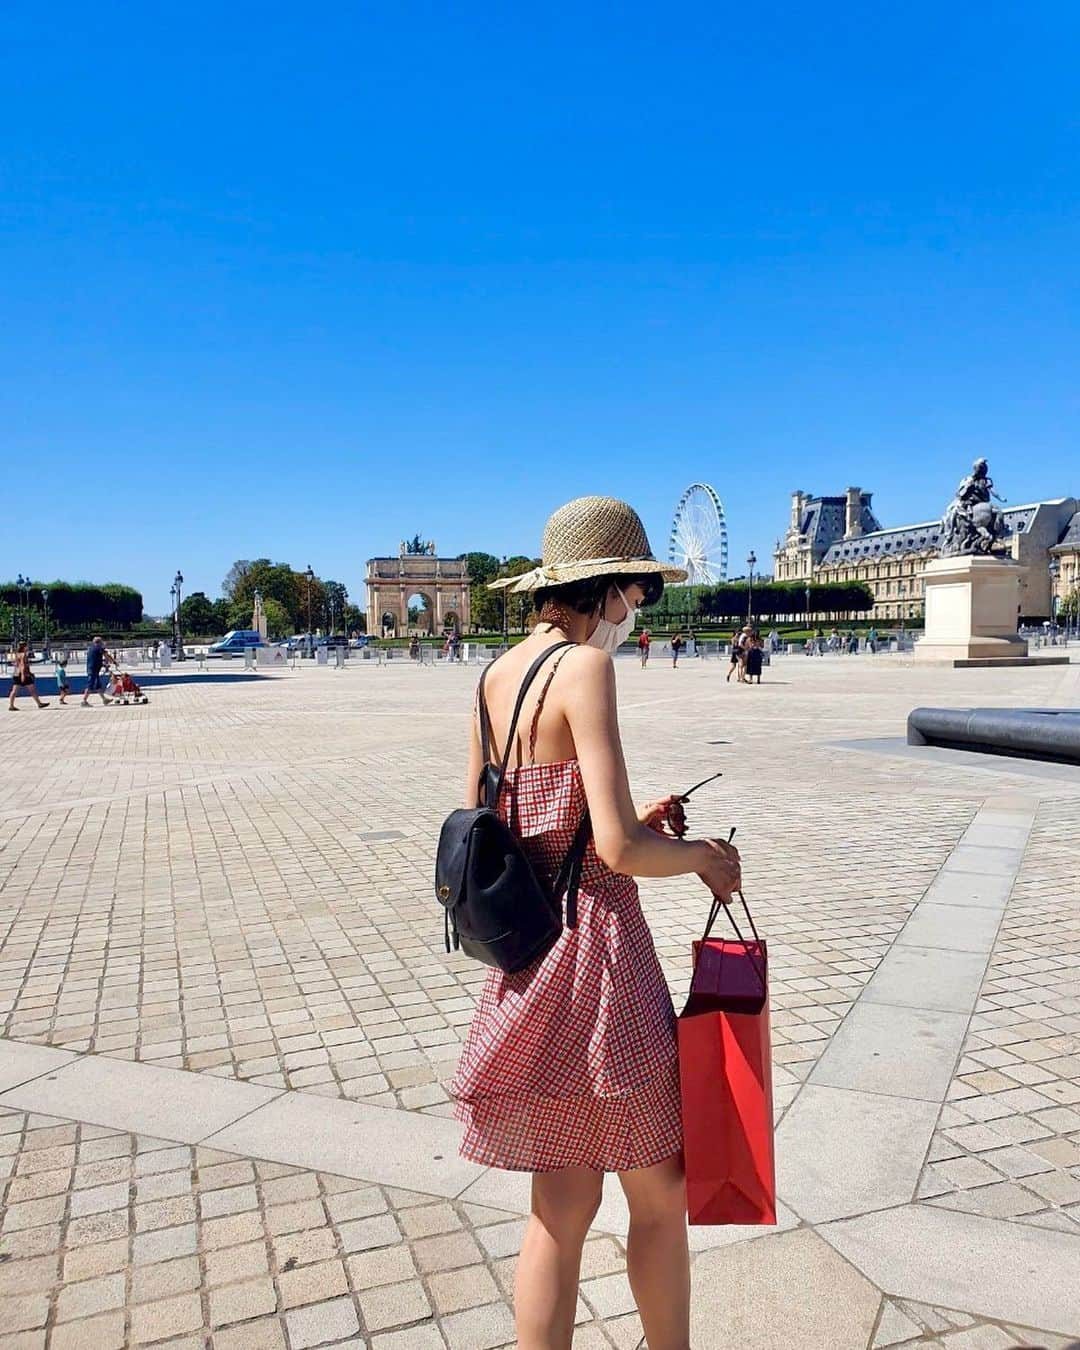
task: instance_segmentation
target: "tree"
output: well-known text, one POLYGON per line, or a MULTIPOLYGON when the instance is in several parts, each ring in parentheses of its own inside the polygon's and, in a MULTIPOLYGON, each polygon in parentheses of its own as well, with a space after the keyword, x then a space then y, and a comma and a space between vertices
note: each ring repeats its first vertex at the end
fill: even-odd
POLYGON ((291 631, 291 620, 290 616, 283 606, 271 596, 271 598, 264 600, 264 611, 266 619, 268 637, 272 640, 276 640, 289 636, 291 631))
POLYGON ((222 583, 222 591, 225 598, 230 600, 234 598, 245 577, 252 567, 252 563, 247 560, 237 560, 232 566, 222 583))
POLYGON ((476 631, 495 631, 501 628, 502 600, 498 593, 487 590, 487 584, 499 574, 500 562, 497 556, 481 551, 459 554, 459 559, 465 562, 470 585, 470 607, 472 626, 476 631))
POLYGON ((182 631, 186 634, 198 636, 210 635, 216 633, 216 617, 213 605, 203 591, 190 593, 182 602, 180 608, 180 621, 182 631))
POLYGON ((497 576, 500 568, 500 560, 494 555, 480 551, 458 554, 459 560, 466 562, 466 570, 470 583, 474 585, 489 582, 497 576))
MULTIPOLYGON (((242 626, 249 627, 255 589, 259 590, 265 604, 270 598, 279 602, 289 616, 288 626, 294 631, 308 628, 308 583, 306 572, 296 572, 288 563, 274 563, 265 557, 251 561, 239 561, 233 565, 223 584, 225 597, 230 603, 229 614, 234 616, 234 606, 242 602, 248 607, 248 622, 242 626)), ((322 582, 315 578, 310 585, 312 630, 319 625, 325 604, 322 582)))
POLYGON ((344 614, 348 604, 348 593, 344 584, 336 581, 328 580, 322 582, 327 624, 327 629, 335 629, 342 626, 344 614))
POLYGON ((343 630, 348 634, 363 633, 367 631, 366 615, 356 606, 348 603, 343 610, 342 624, 343 630))
POLYGON ((220 597, 212 602, 213 620, 212 633, 222 636, 230 627, 229 621, 230 601, 224 597, 220 597))

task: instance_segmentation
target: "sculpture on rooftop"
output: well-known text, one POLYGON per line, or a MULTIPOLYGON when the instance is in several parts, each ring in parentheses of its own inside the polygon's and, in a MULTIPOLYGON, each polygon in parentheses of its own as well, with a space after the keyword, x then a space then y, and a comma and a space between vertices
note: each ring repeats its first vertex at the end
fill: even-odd
POLYGON ((954 498, 945 511, 942 522, 941 556, 989 555, 1006 534, 1004 515, 991 499, 1005 501, 993 491, 993 480, 989 477, 987 460, 980 458, 975 461, 972 472, 961 481, 954 498))

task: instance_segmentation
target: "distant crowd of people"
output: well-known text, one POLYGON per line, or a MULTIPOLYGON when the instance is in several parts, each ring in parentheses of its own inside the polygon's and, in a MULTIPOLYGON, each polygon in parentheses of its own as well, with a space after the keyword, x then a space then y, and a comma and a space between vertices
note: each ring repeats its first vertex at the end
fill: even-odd
MULTIPOLYGON (((811 656, 815 655, 824 656, 827 652, 835 654, 857 654, 860 649, 860 638, 854 629, 849 629, 844 633, 834 626, 828 637, 819 626, 814 635, 807 639, 804 649, 804 653, 811 656)), ((872 653, 876 653, 879 645, 879 636, 876 628, 871 627, 866 636, 866 647, 872 653)))

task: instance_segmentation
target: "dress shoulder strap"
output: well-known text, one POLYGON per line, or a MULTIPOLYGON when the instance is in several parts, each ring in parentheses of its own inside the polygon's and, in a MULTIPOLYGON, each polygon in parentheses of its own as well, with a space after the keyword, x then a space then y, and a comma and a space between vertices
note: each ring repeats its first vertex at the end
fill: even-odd
POLYGON ((529 764, 535 763, 535 749, 540 717, 548 691, 561 663, 567 653, 563 651, 550 670, 543 685, 531 720, 529 740, 529 764))

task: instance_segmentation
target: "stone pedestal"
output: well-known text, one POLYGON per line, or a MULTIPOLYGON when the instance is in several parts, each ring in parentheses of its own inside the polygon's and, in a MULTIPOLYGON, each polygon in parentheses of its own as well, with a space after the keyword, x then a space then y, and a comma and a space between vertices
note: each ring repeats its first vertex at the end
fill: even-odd
POLYGON ((1017 635, 1020 586, 1027 569, 1011 560, 985 556, 941 557, 928 563, 925 572, 925 635, 915 648, 916 659, 941 662, 1025 658, 1028 653, 1027 641, 1017 635))

